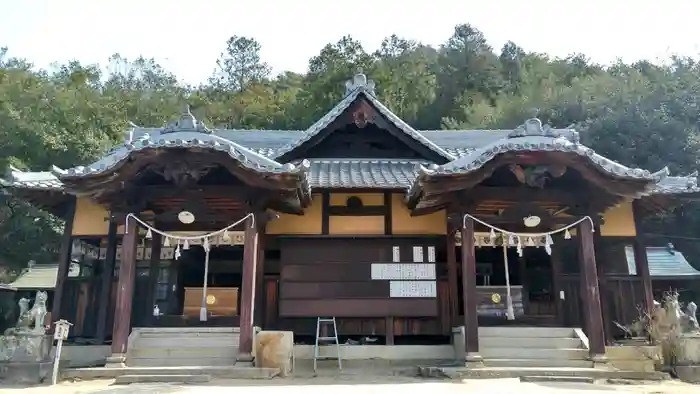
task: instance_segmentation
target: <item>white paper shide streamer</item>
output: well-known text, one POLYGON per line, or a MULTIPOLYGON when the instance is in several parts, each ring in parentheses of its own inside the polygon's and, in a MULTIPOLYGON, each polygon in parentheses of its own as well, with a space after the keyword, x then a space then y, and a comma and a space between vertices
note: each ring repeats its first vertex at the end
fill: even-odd
POLYGON ((126 232, 128 232, 128 223, 129 219, 135 220, 142 226, 147 229, 146 238, 151 240, 153 233, 160 234, 163 238, 163 246, 170 247, 172 239, 176 244, 174 255, 175 259, 181 258, 181 250, 180 245, 182 242, 182 250, 188 250, 190 247, 190 242, 195 240, 200 241, 205 252, 205 266, 201 305, 200 310, 200 321, 207 321, 207 309, 206 304, 209 268, 209 258, 211 247, 211 239, 218 238, 220 234, 223 241, 227 242, 231 239, 228 231, 232 229, 251 217, 251 226, 255 226, 255 216, 251 213, 234 223, 222 229, 209 233, 190 236, 185 236, 168 233, 157 229, 142 220, 132 213, 126 216, 126 232))
POLYGON ((468 218, 486 227, 490 228, 489 236, 490 244, 495 247, 496 239, 500 236, 503 250, 505 269, 506 291, 506 316, 509 321, 515 319, 511 294, 507 246, 516 246, 518 255, 523 257, 523 246, 535 247, 534 239, 544 237, 545 241, 544 247, 547 253, 551 256, 553 241, 552 235, 563 232, 564 234, 564 239, 571 239, 570 229, 587 220, 590 221, 592 231, 594 232, 594 225, 592 220, 588 215, 582 218, 573 223, 553 231, 538 233, 520 233, 508 231, 485 222, 469 214, 463 215, 463 228, 468 218))

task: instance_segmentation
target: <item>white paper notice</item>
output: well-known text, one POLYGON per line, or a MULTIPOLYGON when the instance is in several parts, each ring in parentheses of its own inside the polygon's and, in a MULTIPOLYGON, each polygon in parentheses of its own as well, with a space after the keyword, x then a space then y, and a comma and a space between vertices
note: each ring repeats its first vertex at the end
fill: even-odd
POLYGON ((416 263, 421 263, 424 261, 424 257, 423 248, 422 246, 414 246, 413 249, 413 262, 416 263))
POLYGON ((371 265, 371 280, 436 280, 436 271, 435 264, 411 264, 413 263, 399 264, 375 263, 371 265))
POLYGON ((435 247, 433 246, 429 246, 428 249, 428 262, 432 263, 436 262, 436 256, 435 247))
POLYGON ((393 254, 393 262, 396 263, 400 262, 400 247, 398 246, 393 246, 392 250, 393 254))
POLYGON ((435 281, 390 281, 390 298, 435 298, 437 293, 435 281))

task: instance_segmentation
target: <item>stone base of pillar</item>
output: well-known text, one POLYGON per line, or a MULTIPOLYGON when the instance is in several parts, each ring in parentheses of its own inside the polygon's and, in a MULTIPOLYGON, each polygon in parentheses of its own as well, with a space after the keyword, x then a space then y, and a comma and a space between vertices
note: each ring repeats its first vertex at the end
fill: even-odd
POLYGON ((479 353, 467 353, 465 357, 465 367, 468 368, 480 368, 484 367, 484 363, 482 358, 479 353))
POLYGON ((252 353, 245 352, 241 352, 237 357, 237 362, 251 362, 255 359, 254 358, 252 353))
POLYGON ((124 354, 116 354, 116 353, 106 358, 105 368, 126 368, 126 355, 124 354))
POLYGON ((593 362, 594 369, 595 368, 608 368, 612 367, 606 354, 597 354, 589 357, 589 360, 593 362))

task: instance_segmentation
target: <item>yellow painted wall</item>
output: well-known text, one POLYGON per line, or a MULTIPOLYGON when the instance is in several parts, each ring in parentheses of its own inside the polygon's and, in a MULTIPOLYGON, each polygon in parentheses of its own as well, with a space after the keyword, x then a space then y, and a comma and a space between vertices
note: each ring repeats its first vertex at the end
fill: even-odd
POLYGON ((109 231, 109 223, 108 219, 109 215, 108 211, 103 207, 87 198, 78 198, 76 201, 76 207, 72 230, 72 235, 107 235, 109 231))
POLYGON ((412 217, 410 212, 404 202, 404 194, 392 194, 392 230, 393 234, 438 235, 442 235, 446 234, 446 214, 444 210, 426 215, 412 217))
POLYGON ((358 235, 369 235, 384 234, 385 230, 384 225, 384 216, 329 216, 329 234, 358 235))
POLYGON ((312 194, 312 204, 304 210, 304 215, 298 215, 280 214, 279 218, 268 223, 266 229, 266 234, 282 234, 307 235, 322 234, 322 216, 323 196, 320 194, 312 194))
POLYGON ((359 197, 364 206, 380 206, 384 205, 384 195, 380 193, 331 193, 330 196, 329 205, 336 206, 347 206, 347 198, 354 196, 359 197))
POLYGON ((636 236, 636 232, 634 216, 631 202, 626 202, 610 209, 604 213, 604 223, 601 227, 601 236, 636 236))

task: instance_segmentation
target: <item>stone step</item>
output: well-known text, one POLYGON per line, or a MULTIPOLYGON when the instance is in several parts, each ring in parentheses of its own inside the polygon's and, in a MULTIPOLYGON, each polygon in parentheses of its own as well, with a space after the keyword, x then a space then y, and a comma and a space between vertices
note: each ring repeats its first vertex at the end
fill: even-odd
POLYGON ((194 357, 180 358, 169 357, 165 358, 135 358, 127 358, 127 365, 131 367, 183 367, 210 366, 231 366, 235 365, 236 357, 208 357, 192 358, 194 357))
POLYGON ((479 327, 479 337, 496 337, 519 338, 575 338, 576 336, 573 328, 554 327, 479 327))
POLYGON ((150 375, 154 376, 173 375, 208 375, 212 377, 231 379, 269 379, 273 378, 279 374, 279 368, 260 368, 248 366, 196 366, 174 367, 164 367, 142 367, 108 368, 104 367, 94 368, 80 368, 61 370, 61 377, 64 379, 111 379, 125 375, 150 375))
POLYGON ((480 354, 485 360, 498 359, 516 359, 539 360, 550 360, 553 362, 572 360, 570 361, 587 360, 589 354, 588 350, 582 349, 548 349, 534 348, 512 347, 487 348, 480 349, 480 354))
POLYGON ((184 340, 222 340, 220 341, 234 340, 237 342, 240 336, 237 334, 213 333, 164 333, 160 334, 140 334, 137 338, 137 340, 148 340, 146 341, 155 340, 169 339, 184 340))
POLYGON ((460 366, 442 367, 438 366, 418 367, 419 375, 425 377, 435 377, 448 378, 457 380, 470 379, 519 378, 525 376, 564 376, 587 377, 598 379, 660 380, 665 380, 670 379, 668 374, 657 372, 647 373, 632 371, 618 371, 610 369, 588 368, 544 367, 501 367, 467 368, 460 366))
POLYGON ((534 367, 545 368, 592 368, 594 364, 590 361, 584 360, 550 359, 545 359, 501 358, 485 358, 484 363, 486 367, 503 368, 505 367, 510 368, 534 367))
POLYGON ((138 383, 182 383, 187 384, 206 383, 210 381, 211 379, 210 375, 198 374, 200 375, 124 375, 116 377, 114 384, 119 385, 138 383))
POLYGON ((134 347, 128 351, 127 358, 203 358, 222 358, 237 357, 240 349, 236 346, 226 346, 188 347, 152 347, 134 347))
POLYGON ((176 347, 180 348, 223 347, 239 347, 239 342, 238 338, 209 338, 205 337, 187 338, 182 338, 162 337, 160 338, 137 338, 134 342, 131 348, 171 348, 176 347))
POLYGON ((522 376, 519 378, 521 382, 545 382, 568 383, 584 383, 591 384, 595 383, 595 377, 579 376, 527 376, 522 376))
POLYGON ((479 340, 480 349, 491 348, 502 348, 511 347, 530 348, 553 349, 575 349, 582 348, 583 346, 579 338, 552 338, 538 337, 528 338, 506 337, 481 337, 479 340))

